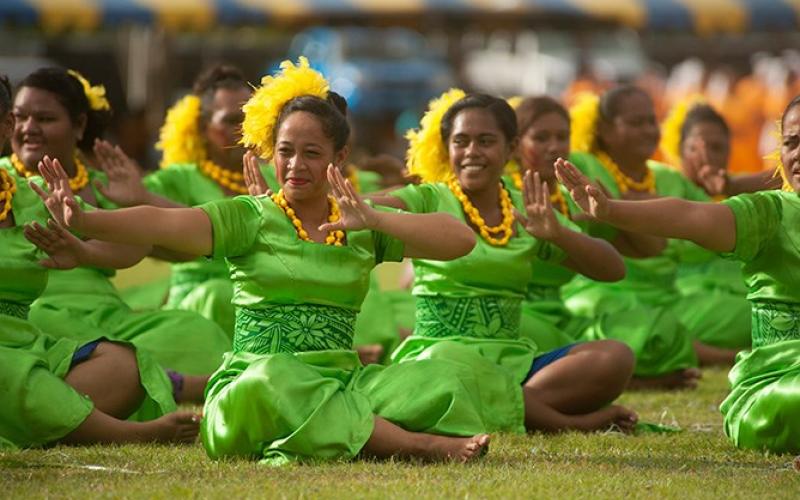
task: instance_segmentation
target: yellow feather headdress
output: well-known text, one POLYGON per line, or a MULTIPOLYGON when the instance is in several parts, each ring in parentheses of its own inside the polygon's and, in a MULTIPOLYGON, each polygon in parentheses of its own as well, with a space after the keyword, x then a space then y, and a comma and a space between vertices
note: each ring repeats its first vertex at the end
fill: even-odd
POLYGON ((447 148, 441 136, 440 129, 443 116, 452 105, 467 95, 463 90, 452 88, 438 98, 431 100, 427 110, 420 123, 420 130, 409 130, 406 135, 409 145, 406 156, 407 167, 410 174, 420 176, 424 182, 444 182, 453 175, 450 166, 447 148))
MULTIPOLYGON (((784 167, 782 163, 780 151, 781 147, 780 145, 772 152, 764 158, 775 161, 776 167, 773 177, 779 177, 783 180, 781 190, 788 192, 795 192, 785 173, 784 167)), ((782 125, 780 120, 777 120, 777 126, 779 145, 782 142, 782 125)))
POLYGON ((91 109, 97 111, 106 110, 110 112, 111 108, 106 96, 105 86, 101 85, 92 86, 86 78, 78 72, 74 70, 68 70, 67 73, 78 81, 82 86, 91 109))
POLYGON ((274 76, 264 76, 261 81, 261 86, 257 88, 253 95, 243 107, 245 117, 242 126, 242 136, 240 143, 249 148, 253 148, 263 159, 271 159, 273 155, 273 137, 275 125, 282 109, 287 102, 294 98, 307 95, 314 96, 324 99, 328 97, 329 85, 323 75, 310 68, 307 58, 300 56, 297 66, 287 59, 280 64, 280 72, 274 76))
POLYGON ((569 109, 570 119, 570 147, 572 151, 583 152, 593 152, 596 147, 597 126, 599 118, 599 113, 600 99, 598 95, 589 92, 585 92, 577 95, 575 104, 569 109))
POLYGON ((201 135, 199 121, 201 110, 201 99, 193 94, 189 94, 178 101, 168 110, 165 121, 160 130, 159 139, 156 148, 162 151, 161 168, 178 163, 194 163, 198 164, 206 160, 207 155, 205 141, 201 135))
POLYGON ((681 157, 681 132, 687 115, 694 107, 706 103, 705 99, 699 94, 694 94, 678 101, 671 109, 661 128, 662 134, 660 144, 660 148, 666 159, 668 164, 676 168, 682 164, 681 157))

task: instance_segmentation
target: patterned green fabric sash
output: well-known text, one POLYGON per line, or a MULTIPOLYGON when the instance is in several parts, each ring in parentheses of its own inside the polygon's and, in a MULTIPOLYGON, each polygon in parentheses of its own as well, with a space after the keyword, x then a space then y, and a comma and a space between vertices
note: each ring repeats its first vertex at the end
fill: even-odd
POLYGON ((417 297, 416 312, 415 335, 430 337, 461 336, 485 338, 495 338, 518 339, 521 310, 521 299, 493 296, 456 298, 446 298, 435 296, 417 297))
POLYGON ((753 348, 790 340, 800 340, 800 307, 792 304, 772 302, 768 303, 752 303, 752 344, 753 348))
POLYGON ((262 309, 237 308, 233 348, 234 352, 248 352, 258 354, 289 353, 326 350, 352 350, 352 344, 356 314, 353 310, 330 306, 302 304, 303 305, 277 305, 262 309))
POLYGON ((545 301, 550 302, 561 302, 560 290, 559 287, 536 285, 528 285, 526 293, 526 301, 535 302, 545 301))
POLYGON ((22 319, 27 319, 29 312, 30 308, 29 306, 7 301, 0 300, 0 315, 6 315, 22 319))

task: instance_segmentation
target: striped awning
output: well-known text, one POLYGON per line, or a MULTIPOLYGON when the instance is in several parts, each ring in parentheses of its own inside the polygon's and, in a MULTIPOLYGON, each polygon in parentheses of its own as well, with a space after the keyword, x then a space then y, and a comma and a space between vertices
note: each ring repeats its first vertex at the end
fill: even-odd
POLYGON ((512 15, 525 19, 559 19, 578 22, 607 22, 644 30, 694 32, 698 34, 789 31, 800 29, 800 0, 1 0, 0 5, 0 25, 37 25, 48 31, 76 30, 91 30, 128 24, 143 24, 158 25, 174 30, 208 30, 217 26, 278 23, 358 17, 429 16, 433 15, 472 16, 512 15))

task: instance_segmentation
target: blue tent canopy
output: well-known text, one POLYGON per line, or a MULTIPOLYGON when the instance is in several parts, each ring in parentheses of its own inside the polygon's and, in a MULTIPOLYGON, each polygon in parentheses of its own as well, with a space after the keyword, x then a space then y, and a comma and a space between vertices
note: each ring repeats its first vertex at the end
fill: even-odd
POLYGON ((693 32, 704 34, 754 31, 767 32, 797 30, 800 26, 800 0, 506 0, 500 3, 481 0, 161 0, 3 0, 0 4, 0 24, 29 26, 37 25, 46 30, 91 30, 128 24, 144 24, 157 25, 176 30, 206 30, 222 25, 266 24, 357 17, 373 17, 451 15, 476 16, 511 15, 534 22, 538 19, 558 19, 570 22, 607 22, 644 30, 693 32))

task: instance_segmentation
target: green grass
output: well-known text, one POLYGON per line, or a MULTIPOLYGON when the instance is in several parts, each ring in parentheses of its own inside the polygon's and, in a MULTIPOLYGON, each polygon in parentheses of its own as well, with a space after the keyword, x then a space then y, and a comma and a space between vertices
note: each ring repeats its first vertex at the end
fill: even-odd
POLYGON ((428 465, 399 462, 348 462, 319 465, 296 465, 275 469, 244 461, 214 462, 207 459, 200 444, 182 447, 146 445, 74 448, 66 447, 0 453, 0 498, 55 497, 224 497, 231 498, 268 496, 341 498, 384 497, 582 497, 619 498, 623 497, 690 498, 796 498, 800 490, 800 475, 793 469, 793 456, 778 456, 734 449, 722 434, 722 419, 716 407, 726 394, 725 371, 706 371, 700 388, 694 392, 625 394, 621 402, 638 410, 642 420, 680 426, 684 431, 677 434, 648 434, 628 436, 613 432, 589 435, 570 433, 554 436, 495 436, 488 457, 469 465, 444 464, 428 465))

